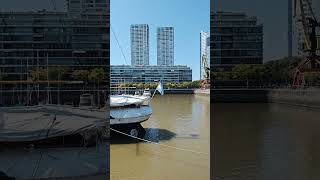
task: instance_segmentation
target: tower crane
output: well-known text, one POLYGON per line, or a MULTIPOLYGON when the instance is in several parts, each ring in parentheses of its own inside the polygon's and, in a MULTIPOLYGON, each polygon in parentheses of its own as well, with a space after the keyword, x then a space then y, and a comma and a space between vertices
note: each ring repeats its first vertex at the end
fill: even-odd
POLYGON ((310 0, 294 0, 294 17, 299 19, 297 20, 301 22, 302 28, 303 40, 303 51, 304 53, 302 62, 296 67, 293 83, 293 88, 303 88, 305 82, 304 77, 304 72, 315 73, 320 73, 320 57, 318 54, 319 47, 318 43, 317 28, 320 27, 320 23, 318 22, 314 13, 312 7, 310 0))

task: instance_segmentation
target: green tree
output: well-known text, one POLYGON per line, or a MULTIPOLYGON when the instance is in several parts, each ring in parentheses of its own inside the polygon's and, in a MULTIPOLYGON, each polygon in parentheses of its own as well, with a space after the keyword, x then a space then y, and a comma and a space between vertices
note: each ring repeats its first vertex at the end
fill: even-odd
POLYGON ((92 82, 96 82, 100 83, 101 82, 106 78, 106 74, 103 68, 95 68, 91 70, 88 76, 89 80, 92 82))
POLYGON ((60 67, 53 67, 49 69, 49 80, 59 80, 63 79, 67 72, 68 71, 64 68, 60 67))
POLYGON ((253 76, 254 72, 251 66, 249 65, 243 64, 239 64, 241 65, 236 65, 232 70, 234 76, 232 77, 239 80, 247 80, 253 76))
POLYGON ((45 69, 41 68, 37 69, 39 68, 34 68, 36 69, 31 70, 30 74, 32 81, 36 81, 45 80, 47 79, 47 71, 45 69))
MULTIPOLYGON (((1 80, 2 81, 6 78, 6 74, 3 73, 2 69, 0 69, 0 82, 1 80)), ((1 82, 0 85, 0 93, 1 91, 0 95, 1 103, 0 101, 1 105, 3 103, 2 100, 3 100, 2 95, 3 83, 1 82)))
POLYGON ((87 70, 74 70, 72 73, 72 77, 74 80, 88 82, 89 71, 87 70))
POLYGON ((0 69, 0 81, 2 81, 6 79, 7 75, 2 72, 4 71, 0 69))
POLYGON ((305 73, 305 81, 307 86, 319 86, 320 84, 320 74, 318 73, 305 73))
POLYGON ((145 87, 146 86, 142 83, 138 83, 140 84, 137 84, 136 88, 139 89, 144 89, 145 87))
POLYGON ((88 79, 89 81, 94 83, 94 88, 95 90, 97 85, 98 92, 97 90, 98 103, 99 107, 101 105, 100 98, 100 83, 106 78, 106 74, 103 68, 95 68, 91 70, 88 75, 88 79))
POLYGON ((191 87, 194 88, 200 88, 201 86, 201 82, 199 81, 194 81, 191 83, 191 87))
POLYGON ((183 82, 182 84, 182 88, 186 89, 190 88, 191 85, 190 82, 183 82))

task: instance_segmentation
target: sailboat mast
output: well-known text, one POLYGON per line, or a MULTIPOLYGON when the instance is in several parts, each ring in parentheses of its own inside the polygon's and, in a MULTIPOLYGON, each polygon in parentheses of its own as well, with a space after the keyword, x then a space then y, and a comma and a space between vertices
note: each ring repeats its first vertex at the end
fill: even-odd
POLYGON ((26 72, 27 76, 26 74, 27 89, 27 94, 26 92, 27 100, 27 105, 29 105, 31 100, 31 99, 30 96, 31 98, 31 93, 28 91, 30 91, 29 88, 30 88, 29 83, 29 79, 28 78, 29 74, 29 70, 28 67, 29 69, 28 65, 29 67, 28 58, 27 56, 26 61, 27 59, 26 68, 26 72))
POLYGON ((50 103, 49 100, 50 102, 49 91, 49 86, 50 88, 49 79, 49 73, 48 58, 48 52, 47 54, 47 58, 46 56, 47 64, 47 101, 48 105, 50 103))
POLYGON ((39 69, 40 71, 39 66, 39 49, 37 49, 37 77, 38 75, 37 80, 38 84, 37 87, 38 85, 37 90, 37 102, 39 106, 40 96, 40 83, 39 82, 40 78, 40 74, 39 69))
POLYGON ((20 59, 20 91, 19 100, 19 104, 21 104, 22 100, 22 90, 23 92, 22 87, 22 76, 23 72, 22 63, 22 59, 20 59))

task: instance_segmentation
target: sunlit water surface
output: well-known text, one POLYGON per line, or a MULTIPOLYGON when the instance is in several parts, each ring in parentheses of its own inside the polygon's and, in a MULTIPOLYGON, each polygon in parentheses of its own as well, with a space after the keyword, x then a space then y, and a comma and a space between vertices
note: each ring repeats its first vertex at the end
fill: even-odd
POLYGON ((142 124, 146 131, 145 139, 152 141, 188 150, 184 151, 143 142, 139 142, 129 139, 123 140, 118 137, 112 136, 112 140, 110 148, 110 171, 112 180, 169 180, 176 180, 180 179, 189 180, 193 180, 198 179, 205 180, 210 178, 210 158, 209 154, 210 148, 210 101, 208 96, 190 95, 163 95, 165 96, 156 95, 152 102, 153 113, 150 119, 142 124), (207 154, 199 154, 188 151, 190 150, 207 154))

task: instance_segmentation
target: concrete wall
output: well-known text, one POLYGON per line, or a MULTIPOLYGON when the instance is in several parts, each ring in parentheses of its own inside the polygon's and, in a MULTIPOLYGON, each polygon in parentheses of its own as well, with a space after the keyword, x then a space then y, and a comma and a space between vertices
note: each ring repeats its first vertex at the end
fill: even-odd
POLYGON ((226 102, 234 103, 238 102, 239 103, 243 103, 264 102, 268 102, 268 92, 267 90, 259 89, 214 89, 212 90, 211 91, 211 102, 217 102, 228 103, 226 102))
MULTIPOLYGON (((297 105, 317 107, 320 107, 320 89, 305 89, 301 90, 289 89, 240 89, 229 88, 231 89, 214 89, 208 90, 194 89, 196 90, 190 89, 165 89, 165 94, 193 94, 210 96, 211 102, 218 103, 267 103, 271 102, 278 103, 283 103, 297 105)), ((130 91, 126 92, 129 93, 134 94, 135 90, 130 91)), ((150 90, 152 94, 154 90, 150 90)))
POLYGON ((210 89, 196 89, 192 92, 197 95, 210 96, 210 89))
MULTIPOLYGON (((194 92, 194 90, 192 89, 164 89, 164 94, 193 94, 194 92)), ((137 90, 139 89, 134 89, 132 90, 124 90, 120 91, 116 90, 111 91, 111 94, 123 94, 121 93, 128 94, 135 94, 136 91, 138 91, 142 93, 143 91, 143 89, 137 90)), ((151 94, 155 93, 154 92, 154 89, 150 89, 151 94)))
POLYGON ((305 106, 320 107, 320 89, 305 89, 301 90, 289 89, 212 89, 211 92, 211 102, 224 103, 230 102, 231 103, 266 103, 270 102, 277 103, 284 103, 288 104, 305 106))
POLYGON ((308 106, 315 106, 320 107, 320 89, 305 89, 301 90, 285 89, 273 89, 268 91, 268 94, 269 102, 283 103, 299 105, 308 106))

